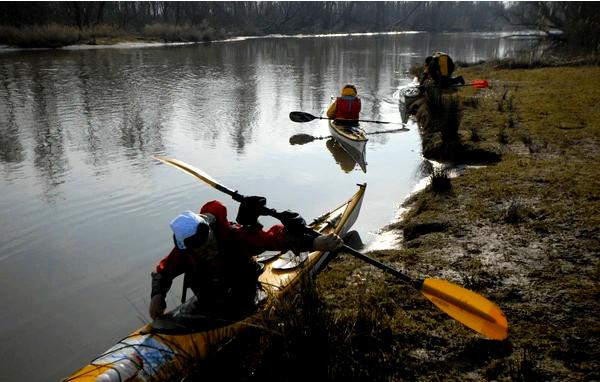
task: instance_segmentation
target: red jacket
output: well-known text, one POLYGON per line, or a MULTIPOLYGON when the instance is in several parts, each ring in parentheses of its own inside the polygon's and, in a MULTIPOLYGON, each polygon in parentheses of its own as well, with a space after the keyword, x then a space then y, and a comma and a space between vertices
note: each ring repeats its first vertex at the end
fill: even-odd
MULTIPOLYGON (((227 278, 234 278, 237 273, 245 272, 251 257, 270 250, 283 250, 286 246, 285 234, 283 225, 279 224, 273 226, 267 230, 257 227, 241 226, 227 220, 227 209, 220 201, 212 201, 207 203, 201 208, 200 213, 209 213, 216 217, 216 223, 214 229, 218 245, 218 260, 210 264, 210 272, 228 274, 227 278)), ((168 255, 159 262, 153 275, 152 296, 160 293, 164 295, 170 288, 173 279, 182 274, 189 271, 199 279, 207 269, 197 269, 191 256, 186 252, 174 247, 168 255)))
POLYGON ((351 96, 344 96, 342 97, 337 97, 336 104, 336 112, 335 117, 336 119, 357 120, 359 119, 359 115, 361 108, 361 103, 359 98, 351 96))

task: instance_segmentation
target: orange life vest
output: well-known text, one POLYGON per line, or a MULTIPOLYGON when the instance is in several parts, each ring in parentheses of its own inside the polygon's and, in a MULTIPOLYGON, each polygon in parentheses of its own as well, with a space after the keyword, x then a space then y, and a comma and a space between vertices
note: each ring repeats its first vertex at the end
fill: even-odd
POLYGON ((336 104, 336 113, 335 118, 337 119, 358 120, 361 107, 360 99, 356 97, 350 96, 344 96, 342 97, 337 97, 336 104))

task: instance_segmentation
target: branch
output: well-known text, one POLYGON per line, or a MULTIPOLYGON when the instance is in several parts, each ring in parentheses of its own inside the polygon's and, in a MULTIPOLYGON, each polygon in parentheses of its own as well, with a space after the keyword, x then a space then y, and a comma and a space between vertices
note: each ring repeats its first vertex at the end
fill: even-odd
POLYGON ((417 9, 421 7, 423 3, 422 2, 418 2, 408 14, 403 18, 395 22, 390 24, 389 26, 395 26, 399 24, 404 23, 417 9))

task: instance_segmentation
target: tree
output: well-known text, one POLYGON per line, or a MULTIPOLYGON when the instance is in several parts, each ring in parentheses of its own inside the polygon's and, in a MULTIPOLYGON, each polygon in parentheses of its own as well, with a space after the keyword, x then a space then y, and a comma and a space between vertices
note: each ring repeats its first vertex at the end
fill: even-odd
POLYGON ((545 31, 548 37, 565 42, 574 47, 578 47, 592 50, 595 54, 599 52, 600 46, 600 8, 596 2, 528 2, 511 4, 507 15, 512 25, 533 28, 545 31))

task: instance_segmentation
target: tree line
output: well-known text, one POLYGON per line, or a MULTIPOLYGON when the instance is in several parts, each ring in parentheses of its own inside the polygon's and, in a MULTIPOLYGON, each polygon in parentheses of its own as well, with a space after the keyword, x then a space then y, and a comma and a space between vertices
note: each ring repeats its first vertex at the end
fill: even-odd
POLYGON ((101 26, 132 33, 141 32, 149 25, 166 25, 183 28, 201 27, 212 31, 217 36, 311 33, 362 32, 377 32, 411 30, 440 32, 445 31, 490 31, 524 29, 539 29, 544 30, 559 29, 563 32, 561 39, 598 51, 600 39, 600 6, 595 2, 419 2, 391 1, 298 2, 294 1, 277 2, 273 1, 200 2, 132 1, 119 2, 95 1, 51 2, 0 2, 0 26, 20 28, 57 24, 76 28, 80 31, 90 31, 101 26))
POLYGON ((163 23, 177 25, 197 25, 207 23, 214 28, 221 28, 233 33, 244 32, 258 34, 305 32, 347 31, 430 30, 482 30, 499 29, 507 23, 500 18, 504 5, 500 2, 398 2, 394 1, 372 2, 294 2, 254 2, 250 1, 230 2, 177 2, 161 1, 99 2, 84 1, 80 2, 0 2, 0 25, 19 27, 55 23, 87 28, 106 23, 114 27, 134 30, 153 23, 163 23))

